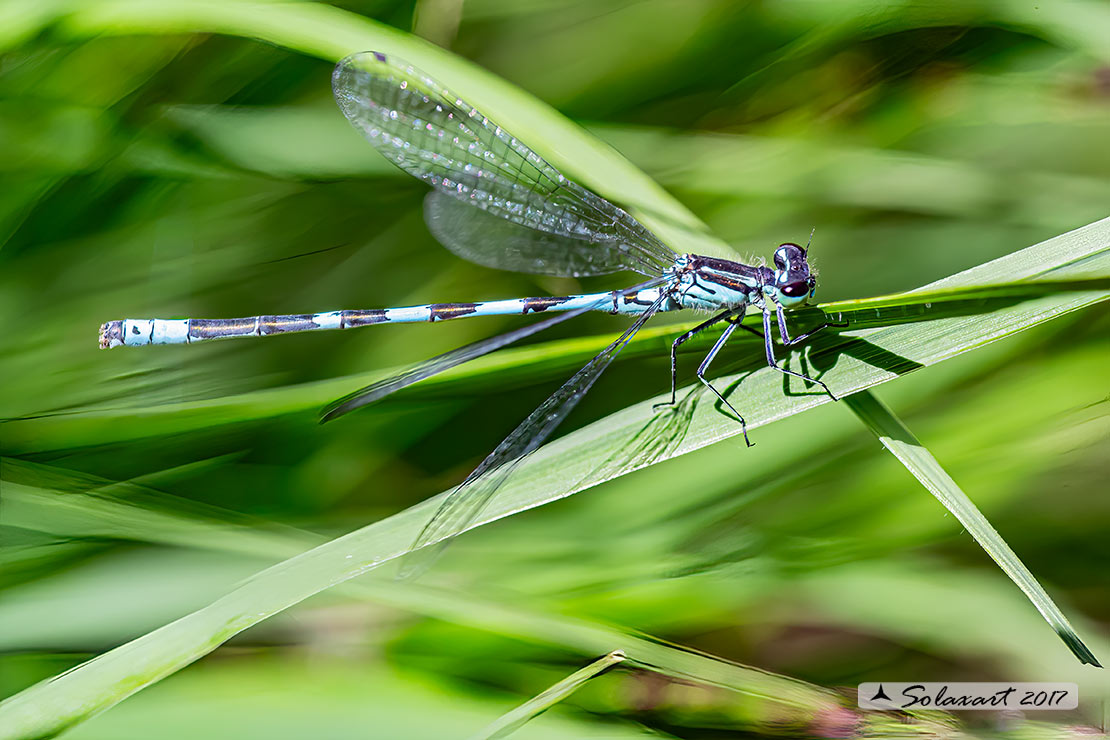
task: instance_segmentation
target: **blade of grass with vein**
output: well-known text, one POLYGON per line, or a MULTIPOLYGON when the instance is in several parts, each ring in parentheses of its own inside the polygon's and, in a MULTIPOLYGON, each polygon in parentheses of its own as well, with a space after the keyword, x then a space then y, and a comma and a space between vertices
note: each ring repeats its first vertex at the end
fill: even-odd
POLYGON ((571 694, 587 682, 627 659, 622 651, 613 651, 560 681, 543 692, 506 713, 482 730, 471 736, 471 740, 494 740, 507 737, 528 722, 571 694))
POLYGON ((1054 630, 1080 661, 1097 667, 1101 665, 1045 590, 995 529, 933 456, 891 410, 868 390, 847 397, 843 400, 880 441, 963 526, 984 550, 1025 594, 1054 630))

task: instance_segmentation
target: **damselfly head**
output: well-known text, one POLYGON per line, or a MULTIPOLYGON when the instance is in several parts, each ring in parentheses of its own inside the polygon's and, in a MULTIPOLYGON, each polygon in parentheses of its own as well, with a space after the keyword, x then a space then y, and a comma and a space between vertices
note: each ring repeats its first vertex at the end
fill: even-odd
POLYGON ((811 273, 807 258, 807 249, 793 243, 783 243, 776 250, 773 258, 775 266, 775 297, 782 306, 791 307, 807 302, 815 294, 816 280, 811 273))

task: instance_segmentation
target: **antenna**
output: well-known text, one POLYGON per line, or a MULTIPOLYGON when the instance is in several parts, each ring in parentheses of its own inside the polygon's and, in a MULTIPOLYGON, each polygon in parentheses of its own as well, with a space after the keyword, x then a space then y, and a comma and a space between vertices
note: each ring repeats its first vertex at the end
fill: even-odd
POLYGON ((816 229, 813 227, 809 238, 805 247, 803 251, 804 256, 808 257, 808 252, 816 229))

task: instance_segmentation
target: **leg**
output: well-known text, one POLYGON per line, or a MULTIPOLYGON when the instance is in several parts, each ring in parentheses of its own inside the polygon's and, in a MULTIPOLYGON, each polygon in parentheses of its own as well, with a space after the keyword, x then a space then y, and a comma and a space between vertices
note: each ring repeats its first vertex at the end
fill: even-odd
POLYGON ((801 343, 822 330, 831 327, 845 327, 849 325, 848 322, 826 322, 815 328, 797 337, 791 339, 789 335, 786 323, 784 310, 781 305, 776 304, 776 315, 781 337, 785 347, 789 347, 801 343))
POLYGON ((714 345, 699 367, 697 373, 698 379, 717 396, 720 401, 737 417, 741 425, 745 442, 748 447, 753 446, 748 437, 746 429, 746 423, 743 417, 731 404, 705 377, 708 367, 730 336, 740 324, 731 322, 714 345))
MULTIPOLYGON (((774 355, 770 319, 770 311, 765 304, 763 310, 763 322, 766 357, 769 366, 784 374, 796 377, 809 382, 819 385, 834 401, 838 400, 825 383, 820 380, 781 367, 777 362, 774 355)), ((780 330, 784 338, 784 343, 788 346, 795 344, 806 338, 815 332, 810 332, 792 340, 787 339, 782 306, 776 306, 780 324, 780 330)))
POLYGON ((736 322, 734 325, 738 328, 746 331, 756 336, 762 340, 765 338, 765 334, 754 328, 745 325, 739 322, 743 317, 742 313, 738 319, 729 319, 730 323, 736 322))
MULTIPOLYGON (((845 327, 849 325, 847 322, 840 323, 834 322, 827 322, 806 333, 792 339, 788 335, 784 327, 785 322, 780 319, 780 332, 783 336, 784 346, 788 347, 799 344, 825 328, 834 327, 845 327)), ((737 327, 746 331, 756 336, 761 339, 765 339, 765 334, 757 329, 739 323, 739 320, 743 318, 743 313, 738 317, 731 317, 725 320, 731 322, 737 322, 737 327)), ((781 315, 782 311, 780 306, 779 312, 781 315)))
POLYGON ((680 336, 673 342, 670 355, 671 363, 671 401, 657 404, 652 408, 659 408, 665 406, 674 406, 676 402, 677 364, 677 351, 679 346, 700 332, 730 317, 734 312, 730 310, 717 315, 702 323, 680 336))

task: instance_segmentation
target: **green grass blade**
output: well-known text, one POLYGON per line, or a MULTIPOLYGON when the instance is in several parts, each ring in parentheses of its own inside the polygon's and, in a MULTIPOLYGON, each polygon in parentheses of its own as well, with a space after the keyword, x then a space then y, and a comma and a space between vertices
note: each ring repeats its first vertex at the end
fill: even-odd
POLYGON ((1102 666, 1084 643, 1058 607, 1033 575, 958 485, 945 471, 934 457, 890 409, 871 393, 866 391, 844 398, 845 402, 881 442, 962 525, 984 550, 1025 594, 1050 625, 1081 662, 1098 667, 1102 666))
POLYGON ((471 736, 472 740, 494 740, 507 737, 532 719, 567 697, 588 681, 600 675, 625 660, 626 656, 620 651, 613 651, 555 684, 543 692, 503 715, 481 731, 471 736))

